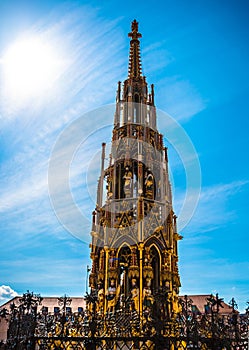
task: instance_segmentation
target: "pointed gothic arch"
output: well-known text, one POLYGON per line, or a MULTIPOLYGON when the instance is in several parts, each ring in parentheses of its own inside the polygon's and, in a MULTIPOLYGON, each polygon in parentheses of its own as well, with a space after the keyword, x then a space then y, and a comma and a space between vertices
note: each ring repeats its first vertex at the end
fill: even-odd
POLYGON ((128 269, 130 264, 131 258, 131 247, 124 242, 117 252, 118 266, 118 282, 120 286, 120 292, 121 294, 125 299, 129 296, 130 292, 130 286, 128 273, 128 269))
POLYGON ((154 291, 158 290, 162 283, 160 273, 162 265, 162 253, 164 249, 164 248, 161 242, 155 237, 151 237, 145 242, 145 247, 148 247, 149 249, 151 261, 150 263, 152 268, 153 274, 152 284, 152 288, 154 291))
POLYGON ((149 236, 151 237, 148 237, 144 244, 145 247, 149 247, 153 245, 155 245, 158 251, 161 251, 165 249, 166 248, 163 243, 163 242, 153 235, 149 236))
MULTIPOLYGON (((119 249, 121 247, 124 245, 126 245, 130 247, 138 244, 137 243, 134 239, 132 239, 134 238, 127 235, 120 235, 118 239, 113 242, 112 245, 113 246, 119 249)), ((119 230, 121 229, 117 229, 117 232, 121 232, 119 230)))

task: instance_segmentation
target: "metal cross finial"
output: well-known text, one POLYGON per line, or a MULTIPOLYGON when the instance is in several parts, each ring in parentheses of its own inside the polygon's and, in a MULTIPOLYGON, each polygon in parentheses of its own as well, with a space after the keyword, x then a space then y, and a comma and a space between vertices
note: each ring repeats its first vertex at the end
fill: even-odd
POLYGON ((137 39, 142 37, 142 36, 138 31, 138 23, 135 19, 132 23, 131 27, 132 31, 133 32, 131 32, 127 35, 133 39, 131 40, 137 40, 137 39))
POLYGON ((58 305, 61 306, 62 306, 63 313, 64 312, 66 311, 66 307, 70 305, 72 301, 72 299, 65 294, 64 296, 57 298, 58 302, 58 305))
POLYGON ((232 310, 234 313, 237 308, 238 310, 238 305, 233 297, 229 303, 229 304, 232 308, 232 310))

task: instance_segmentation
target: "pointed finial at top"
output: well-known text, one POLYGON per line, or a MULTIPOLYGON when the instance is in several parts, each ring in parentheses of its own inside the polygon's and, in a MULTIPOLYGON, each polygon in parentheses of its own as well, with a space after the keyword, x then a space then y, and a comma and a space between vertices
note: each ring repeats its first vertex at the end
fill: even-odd
POLYGON ((138 21, 134 20, 131 27, 132 31, 127 36, 131 37, 130 46, 129 63, 128 76, 130 78, 141 78, 141 69, 140 48, 140 41, 137 39, 142 37, 142 36, 138 31, 138 21))
POLYGON ((132 23, 131 28, 132 32, 131 32, 127 35, 133 39, 131 40, 139 40, 137 39, 142 37, 142 36, 138 31, 138 23, 135 19, 132 23))

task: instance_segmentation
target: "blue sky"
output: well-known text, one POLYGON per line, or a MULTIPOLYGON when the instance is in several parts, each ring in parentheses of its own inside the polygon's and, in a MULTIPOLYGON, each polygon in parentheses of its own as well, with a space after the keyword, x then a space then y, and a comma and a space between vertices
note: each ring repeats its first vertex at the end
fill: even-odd
MULTIPOLYGON (((246 1, 160 1, 153 4, 148 2, 80 1, 65 2, 59 1, 2 1, 0 5, 0 53, 1 81, 0 120, 1 124, 0 155, 0 216, 1 248, 0 265, 0 302, 4 302, 9 295, 21 294, 28 289, 43 295, 61 295, 66 293, 72 296, 83 295, 85 291, 86 266, 89 262, 90 222, 95 199, 95 188, 98 175, 101 143, 110 141, 113 116, 104 106, 115 103, 116 82, 126 79, 127 72, 129 41, 127 37, 131 22, 134 18, 138 20, 143 37, 141 41, 143 70, 148 82, 155 84, 156 106, 171 115, 185 130, 194 145, 200 162, 202 178, 201 196, 195 213, 188 225, 180 232, 185 238, 180 242, 179 263, 182 284, 181 293, 202 294, 217 292, 228 302, 234 296, 242 311, 249 297, 248 216, 249 179, 248 168, 248 111, 249 86, 248 7, 246 1), (40 40, 51 48, 55 54, 56 71, 41 89, 38 83, 30 91, 17 94, 13 87, 7 90, 4 58, 9 47, 14 43, 29 37, 40 40), (67 149, 77 140, 84 140, 75 154, 70 170, 70 184, 74 199, 84 218, 81 223, 68 206, 61 187, 60 206, 82 234, 71 234, 59 223, 50 202, 48 186, 48 168, 52 150, 60 134, 74 122, 76 126, 73 138, 64 145, 67 149)), ((186 187, 184 169, 174 148, 169 143, 169 157, 175 204, 176 215, 180 210, 186 187)), ((167 134, 163 121, 159 121, 160 132, 167 134)))

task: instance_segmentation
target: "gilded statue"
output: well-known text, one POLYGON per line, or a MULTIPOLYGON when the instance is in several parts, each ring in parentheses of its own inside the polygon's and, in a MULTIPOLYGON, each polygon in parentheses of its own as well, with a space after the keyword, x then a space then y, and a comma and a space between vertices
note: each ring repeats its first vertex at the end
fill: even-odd
POLYGON ((136 279, 132 279, 132 283, 131 296, 132 297, 133 305, 136 311, 138 312, 139 310, 139 289, 137 285, 137 281, 136 279))
POLYGON ((107 302, 107 311, 110 312, 114 312, 117 301, 119 297, 120 291, 120 286, 117 287, 119 288, 116 288, 115 279, 111 279, 109 288, 108 288, 106 296, 107 302))
POLYGON ((124 181, 124 185, 123 190, 124 188, 125 197, 130 197, 131 195, 131 189, 132 179, 133 175, 129 167, 127 166, 125 169, 125 173, 123 177, 124 181))
POLYGON ((145 285, 143 291, 143 303, 146 308, 150 308, 152 305, 154 301, 152 294, 151 287, 151 280, 150 278, 146 278, 145 285))
POLYGON ((104 290, 103 286, 101 282, 99 282, 98 285, 98 293, 97 310, 98 313, 102 313, 104 308, 104 290))

